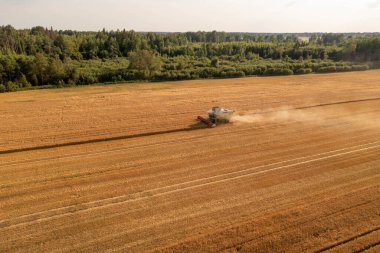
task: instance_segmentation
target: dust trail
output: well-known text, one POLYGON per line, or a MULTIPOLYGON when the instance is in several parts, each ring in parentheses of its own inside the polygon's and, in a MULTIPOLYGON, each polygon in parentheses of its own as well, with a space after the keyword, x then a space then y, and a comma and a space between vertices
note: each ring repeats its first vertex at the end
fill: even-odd
POLYGON ((283 108, 272 109, 265 112, 260 113, 248 113, 235 115, 231 118, 231 122, 239 124, 261 123, 276 122, 284 122, 292 120, 301 121, 314 121, 321 124, 326 118, 322 115, 317 113, 305 112, 301 110, 294 109, 290 107, 281 107, 283 108))
POLYGON ((380 127, 380 119, 378 116, 380 110, 372 110, 369 108, 363 110, 357 109, 340 108, 320 109, 315 109, 307 110, 288 107, 281 107, 283 108, 270 109, 263 112, 259 112, 239 114, 235 115, 231 118, 231 122, 237 124, 249 124, 272 123, 283 123, 291 121, 306 122, 310 122, 321 125, 327 124, 333 121, 336 122, 343 122, 358 127, 380 127))

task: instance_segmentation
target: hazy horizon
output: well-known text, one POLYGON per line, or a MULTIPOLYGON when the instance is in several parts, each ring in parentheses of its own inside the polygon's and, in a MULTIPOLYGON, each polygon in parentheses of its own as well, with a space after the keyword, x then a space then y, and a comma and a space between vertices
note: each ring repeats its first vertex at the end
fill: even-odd
POLYGON ((110 0, 106 2, 99 0, 84 0, 79 2, 74 0, 59 1, 37 0, 0 0, 0 8, 2 12, 0 19, 0 25, 11 25, 19 29, 30 28, 35 26, 52 27, 59 30, 98 31, 103 29, 112 30, 122 29, 146 32, 169 32, 210 31, 214 30, 230 32, 265 33, 295 33, 318 32, 351 33, 379 32, 380 16, 380 0, 367 0, 361 1, 349 0, 345 1, 341 0, 287 0, 283 1, 273 0, 262 1, 236 0, 210 0, 206 1, 196 0, 110 0))

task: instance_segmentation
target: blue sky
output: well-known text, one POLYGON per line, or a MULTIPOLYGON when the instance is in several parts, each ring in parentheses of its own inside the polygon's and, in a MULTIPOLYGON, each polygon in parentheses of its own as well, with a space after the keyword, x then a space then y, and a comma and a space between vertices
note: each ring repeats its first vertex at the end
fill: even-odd
POLYGON ((87 30, 97 31, 103 28, 109 29, 133 29, 139 31, 193 31, 204 30, 209 31, 214 30, 232 32, 367 32, 380 32, 380 0, 243 0, 0 0, 0 25, 10 24, 18 28, 28 28, 38 25, 60 29, 87 30))

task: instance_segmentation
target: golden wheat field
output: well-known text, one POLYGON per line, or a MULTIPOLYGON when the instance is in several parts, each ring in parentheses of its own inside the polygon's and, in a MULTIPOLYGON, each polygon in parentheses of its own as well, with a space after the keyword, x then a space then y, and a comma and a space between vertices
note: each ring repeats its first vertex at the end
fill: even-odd
POLYGON ((380 70, 335 74, 282 77, 256 77, 235 79, 116 85, 28 91, 0 95, 0 252, 380 252, 380 70), (215 105, 233 109, 237 112, 231 123, 208 130, 194 119, 199 115, 206 116, 207 110, 215 105))

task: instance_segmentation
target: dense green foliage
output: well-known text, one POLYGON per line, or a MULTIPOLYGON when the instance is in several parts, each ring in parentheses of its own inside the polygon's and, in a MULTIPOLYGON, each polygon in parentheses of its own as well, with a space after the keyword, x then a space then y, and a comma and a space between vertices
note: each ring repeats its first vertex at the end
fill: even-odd
POLYGON ((26 30, 17 30, 10 26, 2 26, 0 30, 0 92, 9 91, 36 86, 52 85, 57 86, 143 80, 157 81, 166 80, 181 80, 203 78, 217 78, 240 77, 250 75, 284 75, 365 70, 372 68, 380 67, 380 35, 312 34, 308 35, 310 41, 303 41, 295 34, 255 34, 211 32, 165 33, 139 33, 132 31, 109 31, 91 32, 59 31, 37 27, 26 30))

